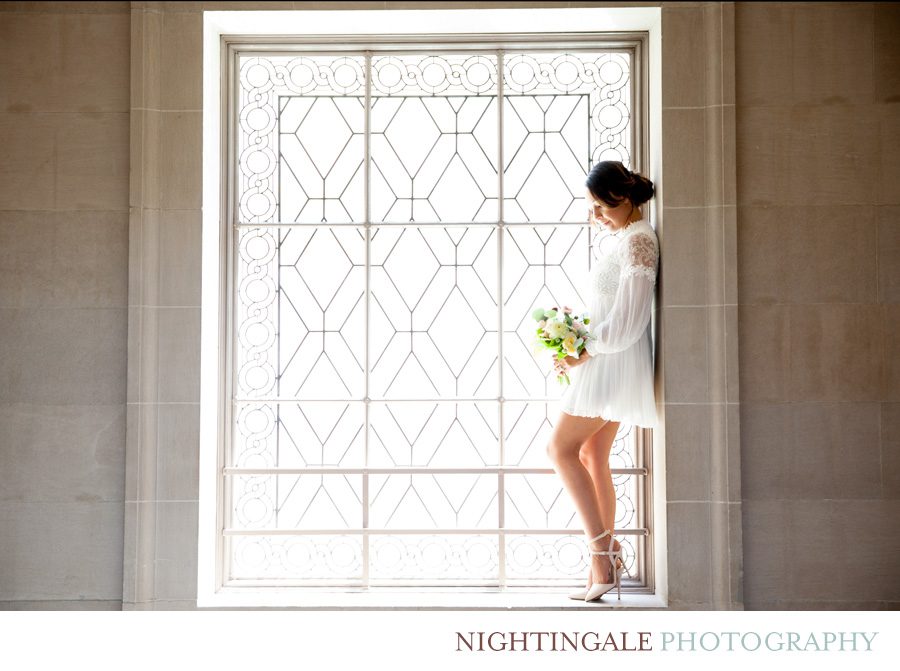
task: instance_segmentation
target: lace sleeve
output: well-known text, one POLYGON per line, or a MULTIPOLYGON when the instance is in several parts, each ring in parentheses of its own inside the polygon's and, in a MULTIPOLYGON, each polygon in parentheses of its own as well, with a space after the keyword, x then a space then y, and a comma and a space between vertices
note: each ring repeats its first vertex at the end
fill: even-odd
POLYGON ((644 232, 638 232, 625 239, 619 251, 621 262, 623 278, 632 275, 642 275, 655 282, 658 262, 658 255, 657 242, 653 236, 644 232))
POLYGON ((655 241, 649 234, 636 233, 623 241, 621 276, 613 305, 605 319, 595 325, 591 324, 592 337, 587 340, 585 347, 591 356, 603 353, 613 353, 626 350, 639 340, 650 321, 655 288, 658 253, 655 241))

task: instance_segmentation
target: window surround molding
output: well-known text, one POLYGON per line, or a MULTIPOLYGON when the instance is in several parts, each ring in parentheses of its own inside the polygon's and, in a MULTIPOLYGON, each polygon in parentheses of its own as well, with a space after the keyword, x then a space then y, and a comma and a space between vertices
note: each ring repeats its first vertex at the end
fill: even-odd
MULTIPOLYGON (((733 3, 687 3, 674 9, 659 6, 617 7, 597 7, 552 9, 251 11, 200 12, 204 40, 190 48, 202 51, 203 109, 201 131, 185 150, 201 154, 166 166, 158 153, 145 148, 147 130, 132 122, 132 148, 132 194, 130 230, 140 240, 143 213, 150 209, 143 188, 149 178, 173 181, 194 170, 202 174, 201 309, 197 333, 199 376, 199 415, 196 594, 197 608, 259 608, 260 596, 241 588, 246 597, 216 588, 220 578, 208 569, 215 565, 220 393, 219 372, 225 354, 218 345, 224 325, 225 285, 222 195, 222 58, 227 46, 222 36, 282 35, 316 41, 323 35, 371 34, 376 35, 463 34, 476 24, 483 33, 527 33, 538 24, 545 33, 598 32, 647 33, 649 70, 647 117, 643 121, 649 149, 647 174, 658 187, 652 215, 665 254, 665 214, 678 210, 709 210, 722 215, 722 224, 708 241, 708 304, 695 306, 668 305, 665 299, 666 260, 663 255, 660 272, 662 299, 653 314, 656 321, 657 398, 661 424, 654 432, 652 508, 654 595, 625 595, 621 601, 591 605, 568 603, 558 595, 507 591, 419 590, 414 594, 380 588, 375 592, 312 592, 302 600, 266 596, 266 606, 298 609, 435 609, 454 608, 552 610, 588 607, 742 609, 737 372, 737 319, 734 150, 733 3), (701 406, 709 411, 709 495, 672 500, 667 495, 667 470, 682 474, 691 456, 666 450, 667 434, 683 431, 697 433, 696 427, 667 426, 665 410, 670 406, 701 406), (706 98, 703 107, 666 105, 670 91, 698 77, 692 69, 698 60, 706 68, 706 98), (718 109, 721 113, 709 115, 699 148, 677 132, 682 110, 718 109), (681 333, 688 315, 693 334, 705 339, 705 361, 694 377, 689 367, 698 368, 694 344, 681 333), (684 25, 686 16, 703 27, 703 38, 696 47, 684 25), (699 52, 690 64, 672 56, 678 41, 682 50, 699 52), (694 568, 699 557, 706 571, 694 568)), ((130 265, 132 281, 129 304, 137 322, 129 330, 129 408, 135 415, 126 435, 128 462, 126 505, 153 499, 159 473, 156 452, 142 445, 142 412, 154 412, 163 331, 152 318, 153 338, 137 315, 147 308, 136 296, 166 270, 156 251, 133 242, 130 265)), ((160 540, 155 511, 142 523, 140 506, 134 514, 127 511, 123 609, 165 608, 166 599, 156 588, 160 540)), ((158 58, 167 23, 151 19, 179 12, 161 3, 133 3, 132 24, 142 39, 132 42, 132 109, 143 109, 153 87, 187 86, 187 76, 175 70, 160 74, 158 58)))

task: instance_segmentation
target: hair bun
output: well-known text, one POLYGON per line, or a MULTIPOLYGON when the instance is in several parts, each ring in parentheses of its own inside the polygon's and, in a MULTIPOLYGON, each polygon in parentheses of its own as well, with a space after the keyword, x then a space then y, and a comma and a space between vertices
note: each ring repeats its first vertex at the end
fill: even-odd
POLYGON ((655 190, 652 181, 637 173, 629 171, 634 182, 629 191, 629 197, 635 206, 639 206, 648 201, 653 197, 655 190))

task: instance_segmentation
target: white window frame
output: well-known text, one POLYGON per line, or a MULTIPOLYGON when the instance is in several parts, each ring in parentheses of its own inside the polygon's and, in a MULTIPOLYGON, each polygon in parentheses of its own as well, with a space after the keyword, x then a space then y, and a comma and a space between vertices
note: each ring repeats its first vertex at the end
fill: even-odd
MULTIPOLYGON (((221 563, 223 534, 222 501, 223 459, 230 436, 229 389, 230 331, 225 307, 233 300, 225 261, 232 252, 228 230, 232 223, 225 188, 231 178, 226 111, 232 102, 226 99, 228 67, 237 44, 320 44, 337 36, 357 50, 365 47, 368 39, 390 37, 393 42, 422 41, 422 35, 445 37, 457 46, 460 38, 486 48, 515 49, 515 38, 529 45, 537 41, 597 47, 596 38, 641 39, 640 55, 650 66, 633 69, 634 90, 647 93, 649 103, 636 104, 635 113, 641 113, 641 138, 634 138, 632 163, 653 176, 656 119, 659 111, 658 85, 650 87, 659 68, 660 8, 628 8, 624 9, 458 10, 386 11, 204 12, 203 199, 201 350, 200 485, 198 551, 198 607, 263 606, 314 608, 353 607, 410 607, 527 608, 566 607, 559 589, 467 590, 383 588, 355 592, 346 588, 302 590, 224 586, 221 563), (472 25, 479 26, 479 35, 473 38, 469 32, 472 25), (530 32, 535 24, 545 28, 540 35, 530 32)), ((657 543, 650 542, 646 550, 646 587, 642 593, 629 594, 622 604, 643 607, 664 606, 663 581, 654 580, 661 566, 657 543)), ((650 477, 638 490, 647 524, 656 518, 658 486, 650 477)), ((652 462, 656 449, 644 451, 652 462)))

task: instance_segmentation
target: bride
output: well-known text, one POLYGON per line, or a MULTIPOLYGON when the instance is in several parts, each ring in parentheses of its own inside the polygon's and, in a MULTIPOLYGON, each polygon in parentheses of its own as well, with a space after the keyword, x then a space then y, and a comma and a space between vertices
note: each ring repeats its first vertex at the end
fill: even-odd
POLYGON ((578 357, 569 356, 560 361, 552 354, 555 372, 570 371, 571 382, 560 399, 560 414, 546 451, 577 509, 586 535, 591 559, 586 588, 569 596, 573 599, 596 600, 615 586, 621 599, 621 574, 624 568, 621 544, 613 537, 616 497, 609 465, 609 454, 621 423, 652 428, 657 422, 654 393, 651 334, 649 327, 659 256, 658 240, 652 227, 644 220, 640 207, 654 196, 653 182, 614 161, 604 161, 593 166, 586 180, 590 222, 616 241, 603 252, 597 247, 598 264, 591 272, 591 338, 578 357))

